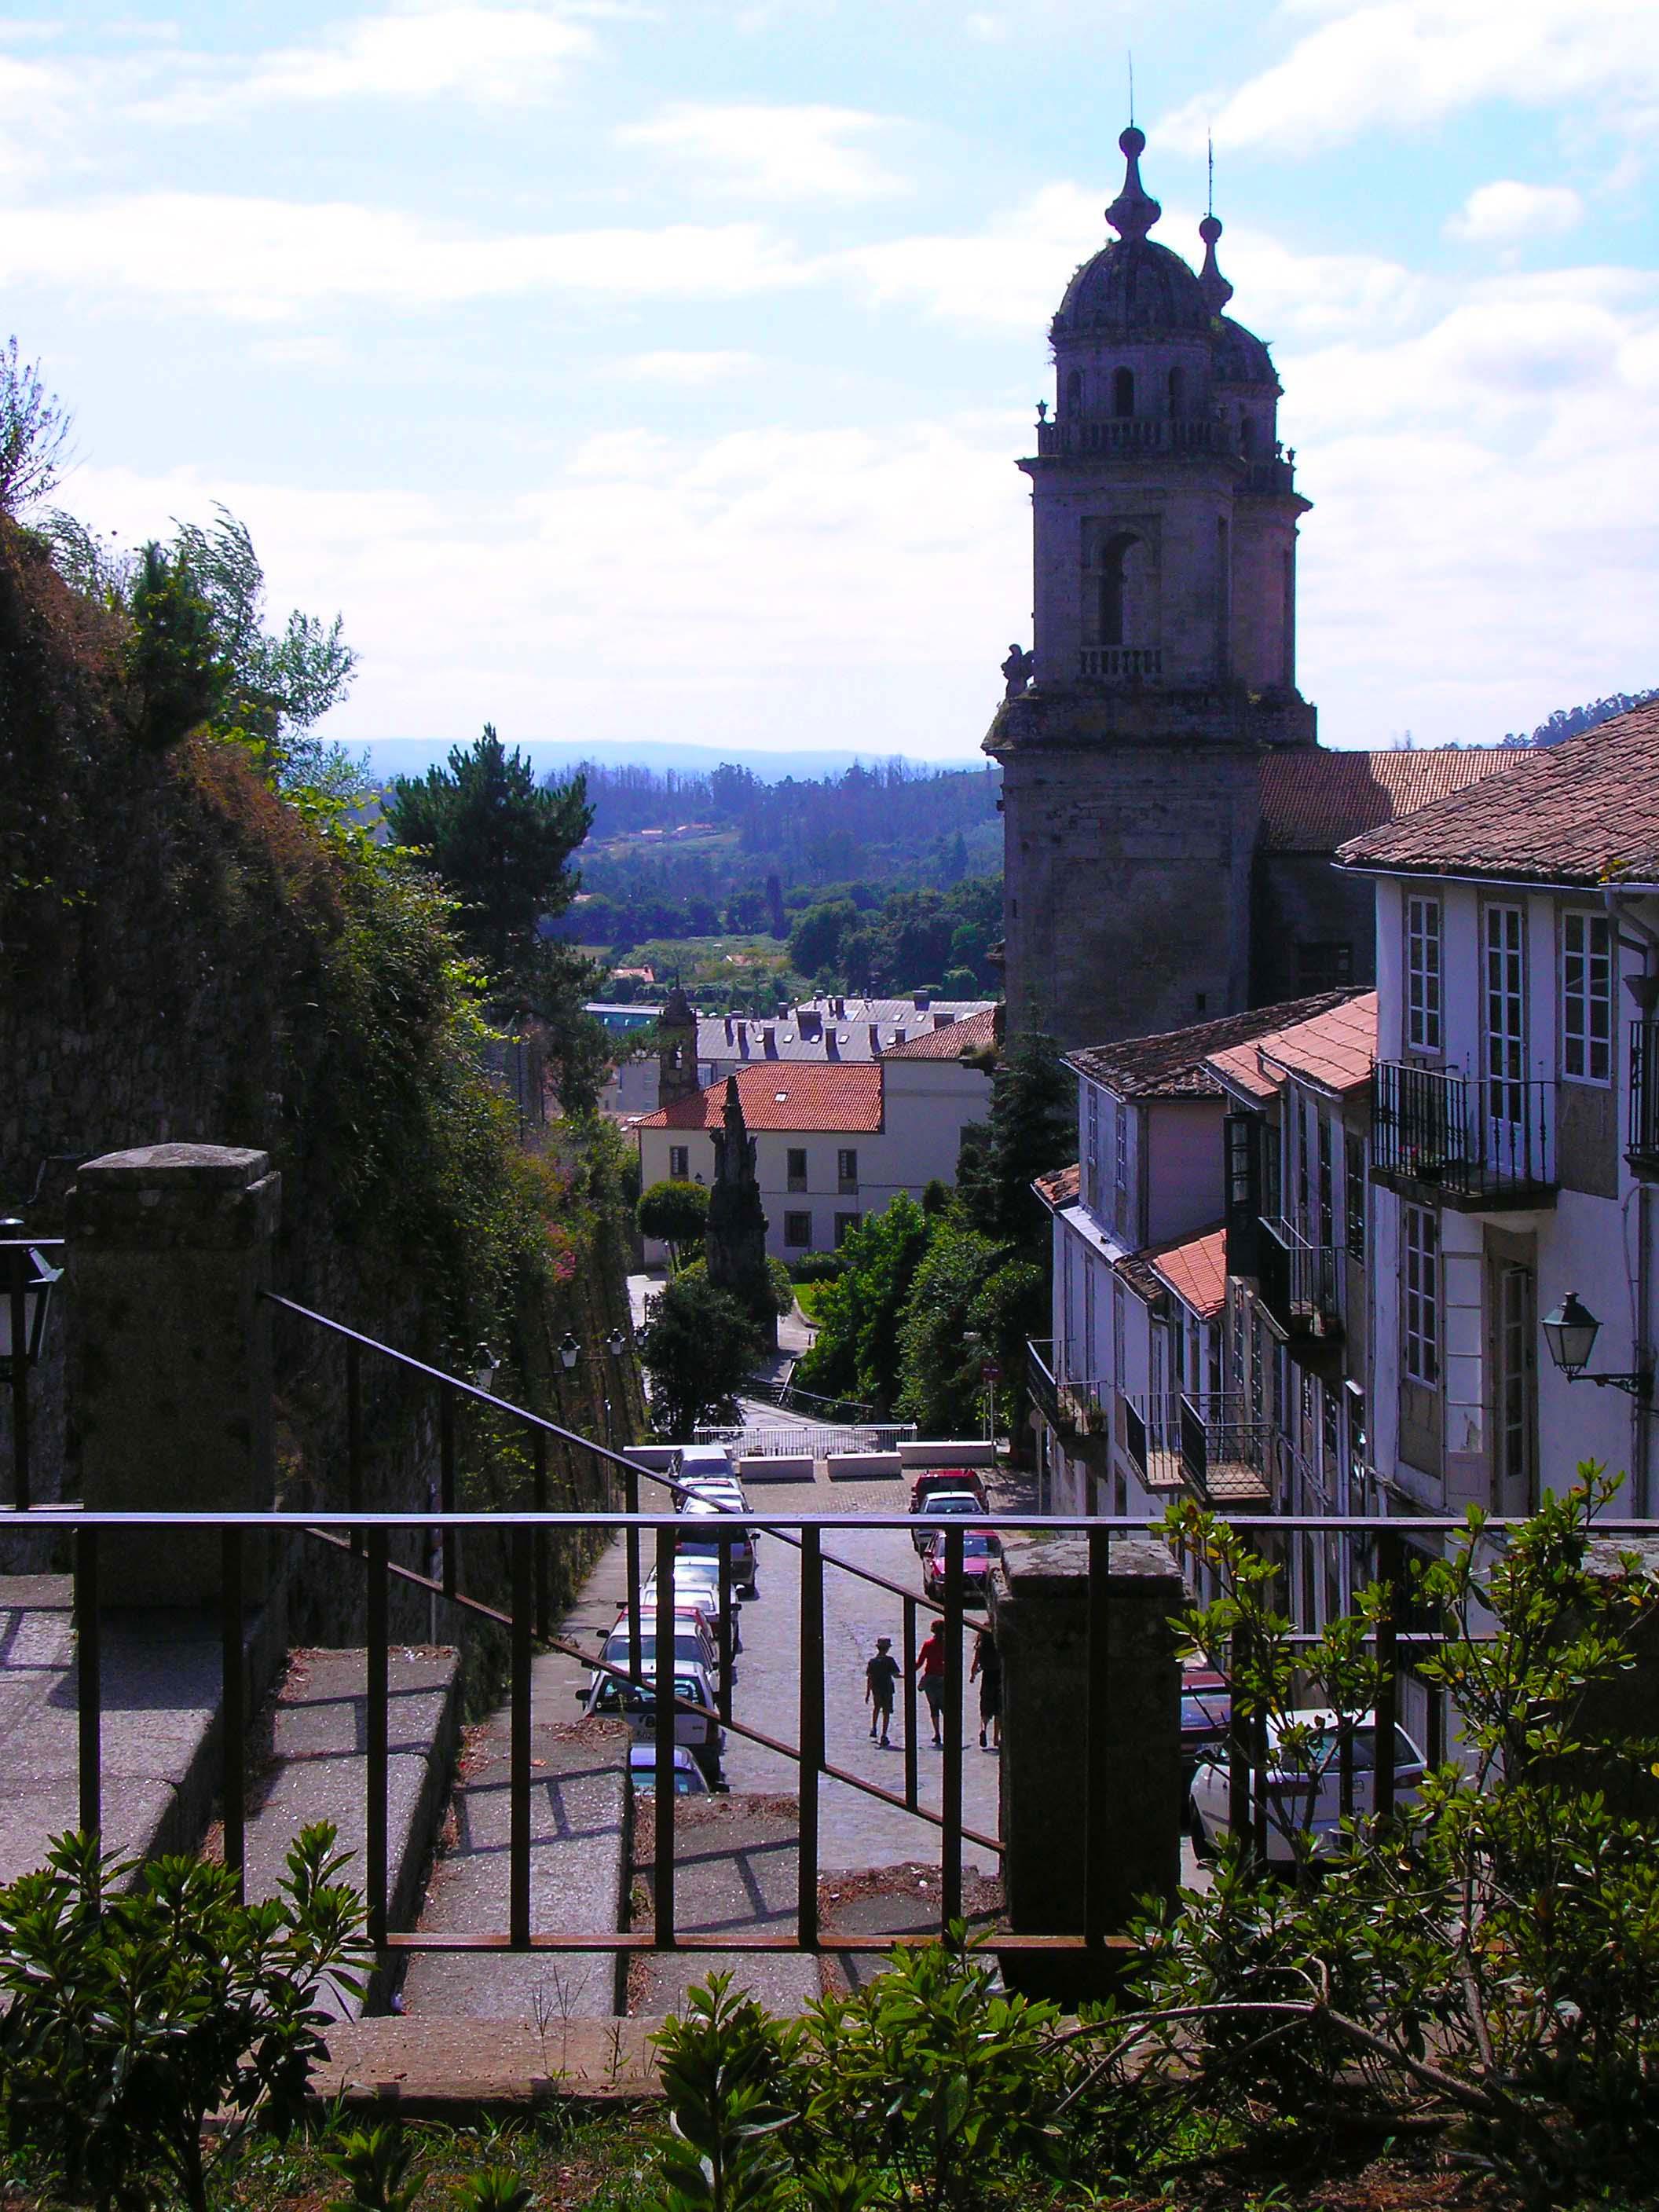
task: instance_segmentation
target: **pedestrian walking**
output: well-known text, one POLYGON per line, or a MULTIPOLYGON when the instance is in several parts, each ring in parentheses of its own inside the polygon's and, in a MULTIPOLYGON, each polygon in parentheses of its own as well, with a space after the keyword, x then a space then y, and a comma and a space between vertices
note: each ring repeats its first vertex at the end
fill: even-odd
POLYGON ((916 1654, 915 1668, 918 1682, 927 1704, 934 1747, 942 1746, 941 1716, 945 1687, 945 1622, 937 1618, 931 1624, 930 1633, 916 1654))
POLYGON ((866 1699, 872 1708, 871 1740, 878 1740, 883 1747, 889 1744, 889 1730, 893 1711, 896 1686, 900 1675, 900 1664, 892 1656, 890 1637, 878 1637, 875 1653, 867 1663, 866 1699))
POLYGON ((981 1750, 988 1747, 988 1728, 991 1733, 991 1748, 1000 1749, 1002 1701, 1002 1661, 993 1634, 988 1625, 979 1630, 969 1671, 969 1681, 980 1680, 980 1720, 979 1741, 981 1750))

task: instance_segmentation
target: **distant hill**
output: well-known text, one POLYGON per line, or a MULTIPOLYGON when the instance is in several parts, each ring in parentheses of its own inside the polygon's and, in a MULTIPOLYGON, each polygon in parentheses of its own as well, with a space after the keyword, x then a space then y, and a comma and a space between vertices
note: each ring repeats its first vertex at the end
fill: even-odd
MULTIPOLYGON (((695 779, 707 777, 732 756, 732 750, 668 742, 603 743, 520 739, 518 749, 532 761, 541 776, 565 775, 584 760, 611 768, 641 767, 695 779)), ((900 757, 853 750, 804 750, 797 751, 739 751, 736 757, 740 765, 763 783, 838 775, 854 765, 878 766, 900 757)), ((447 758, 452 740, 384 739, 368 744, 371 775, 380 781, 397 775, 418 775, 447 758)), ((978 751, 965 751, 959 759, 934 762, 905 761, 904 766, 924 772, 985 765, 978 751)), ((471 743, 471 735, 452 742, 471 743)))
POLYGON ((1508 748, 1545 747, 1595 727, 1630 710, 1659 698, 1659 689, 1647 689, 1631 694, 1617 693, 1570 709, 1556 709, 1530 732, 1508 732, 1500 742, 1508 748))

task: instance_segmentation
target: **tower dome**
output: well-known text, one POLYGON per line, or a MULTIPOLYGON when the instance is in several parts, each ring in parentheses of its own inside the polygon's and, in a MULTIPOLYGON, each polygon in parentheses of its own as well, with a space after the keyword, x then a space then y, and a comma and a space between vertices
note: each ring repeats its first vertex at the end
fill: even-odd
POLYGON ((1143 190, 1138 163, 1146 143, 1144 134, 1132 125, 1119 138, 1127 164, 1123 190, 1106 211, 1108 222, 1120 234, 1074 274, 1054 320, 1051 334, 1057 343, 1066 337, 1208 330, 1212 317, 1198 276, 1180 254, 1150 240, 1148 234, 1162 216, 1160 204, 1143 190))

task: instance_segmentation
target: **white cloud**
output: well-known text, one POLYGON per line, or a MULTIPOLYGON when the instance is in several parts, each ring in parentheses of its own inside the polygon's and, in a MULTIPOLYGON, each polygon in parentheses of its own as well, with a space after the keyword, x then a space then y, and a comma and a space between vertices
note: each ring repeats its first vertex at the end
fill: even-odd
POLYGON ((1410 127, 1492 99, 1553 108, 1567 98, 1593 96, 1630 128, 1650 121, 1659 94, 1659 10, 1640 0, 1295 0, 1285 15, 1327 17, 1295 43, 1285 58, 1231 92, 1201 95, 1167 115, 1154 131, 1191 153, 1201 152, 1211 127, 1218 147, 1266 145, 1292 154, 1344 142, 1366 129, 1410 127))
POLYGON ((762 356, 750 351, 714 349, 703 350, 656 350, 628 357, 617 365, 623 374, 639 380, 682 387, 699 387, 752 375, 763 366, 762 356))
POLYGON ((573 292, 622 299, 734 298, 799 281, 801 267, 787 249, 754 223, 477 236, 396 212, 348 204, 311 204, 183 193, 159 193, 38 210, 0 228, 0 283, 37 282, 110 294, 126 293, 241 318, 276 319, 317 302, 369 301, 415 308, 544 293, 573 292))
POLYGON ((1567 187, 1539 186, 1504 179, 1476 188, 1445 225, 1447 234, 1468 243, 1514 245, 1531 237, 1558 236, 1577 227, 1583 214, 1583 204, 1578 193, 1567 187))
POLYGON ((671 106, 654 121, 623 126, 617 134, 620 144, 659 154, 713 190, 769 199, 825 198, 858 202, 884 197, 903 189, 902 180, 884 167, 860 141, 889 126, 884 118, 861 111, 824 106, 717 105, 683 102, 671 106))
POLYGON ((541 98, 562 82, 570 64, 594 52, 593 35, 574 15, 586 11, 531 5, 489 4, 488 0, 414 0, 414 3, 325 27, 313 45, 275 50, 258 55, 233 76, 206 70, 197 57, 190 81, 173 81, 166 92, 136 106, 133 112, 152 123, 221 119, 228 110, 285 102, 320 103, 355 100, 429 100, 442 98, 486 104, 514 105, 541 98))

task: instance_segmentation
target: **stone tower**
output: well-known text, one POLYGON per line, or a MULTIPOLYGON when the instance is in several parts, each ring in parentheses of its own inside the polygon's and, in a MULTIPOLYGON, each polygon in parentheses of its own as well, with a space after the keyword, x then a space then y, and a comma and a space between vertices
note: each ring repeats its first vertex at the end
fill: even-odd
POLYGON ((663 1108, 699 1092, 696 1014, 678 980, 672 988, 658 1022, 659 1082, 658 1105, 663 1108))
POLYGON ((1201 270, 1148 236, 1162 210, 1140 184, 1143 135, 1132 126, 1120 138, 1127 174, 1106 217, 1118 235, 1074 275, 1049 330, 1057 372, 1054 416, 1041 408, 1036 454, 1018 463, 1032 481, 1035 560, 1034 651, 1006 662, 1009 693, 983 744, 1004 769, 1006 978, 1011 1028, 1048 1027, 1071 1047, 1172 1029, 1248 1004, 1251 866, 1263 749, 1315 744, 1315 714, 1295 689, 1295 556, 1298 517, 1308 509, 1276 437, 1277 378, 1266 345, 1224 313, 1232 292, 1216 264, 1220 222, 1206 216, 1201 270))
POLYGON ((776 1309, 772 1295, 766 1249, 767 1221, 757 1180, 755 1142, 747 1133, 736 1075, 726 1079, 722 1133, 714 1136, 715 1171, 704 1236, 708 1281, 736 1297, 747 1309, 768 1345, 776 1346, 776 1309))

